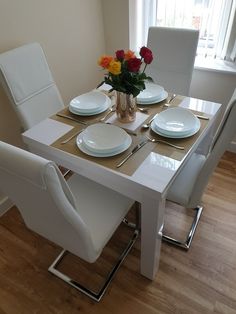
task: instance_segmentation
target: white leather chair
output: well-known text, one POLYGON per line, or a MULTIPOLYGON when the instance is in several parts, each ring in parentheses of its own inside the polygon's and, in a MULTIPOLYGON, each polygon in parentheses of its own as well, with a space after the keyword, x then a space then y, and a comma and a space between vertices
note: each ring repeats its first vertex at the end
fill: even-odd
POLYGON ((198 43, 199 31, 195 30, 165 27, 149 27, 147 46, 153 51, 154 58, 151 64, 147 67, 146 72, 153 78, 154 82, 161 85, 169 92, 175 93, 188 96, 190 88, 197 46, 198 43))
POLYGON ((21 122, 23 129, 26 130, 51 115, 64 108, 64 105, 61 96, 53 78, 51 72, 47 63, 45 55, 39 43, 31 43, 0 54, 0 81, 7 94, 9 99, 21 122))
POLYGON ((101 290, 97 293, 89 290, 56 269, 56 267, 63 257, 66 250, 78 256, 87 262, 92 263, 96 260, 111 237, 128 212, 134 201, 112 190, 78 175, 74 174, 66 182, 54 163, 29 152, 0 141, 0 188, 13 202, 18 208, 28 228, 32 230, 55 243, 63 248, 62 252, 48 270, 71 285, 97 301, 101 299, 107 287, 118 268, 134 243, 138 235, 138 230, 136 229, 131 240, 117 263, 113 269, 101 290))
MULTIPOLYGON (((39 43, 31 43, 0 54, 0 81, 20 121, 23 130, 27 130, 42 120, 54 114, 64 108, 63 101, 51 73, 43 50, 39 43)), ((64 175, 68 174, 70 170, 63 167, 60 168, 64 175)))
POLYGON ((202 212, 203 207, 200 204, 203 193, 209 179, 223 154, 226 150, 236 133, 236 89, 224 113, 223 117, 215 134, 210 148, 208 153, 206 156, 199 154, 194 154, 183 168, 172 184, 167 195, 168 200, 190 209, 195 209, 196 213, 191 227, 184 242, 173 238, 163 233, 163 240, 181 247, 185 249, 189 249, 198 223, 202 212))

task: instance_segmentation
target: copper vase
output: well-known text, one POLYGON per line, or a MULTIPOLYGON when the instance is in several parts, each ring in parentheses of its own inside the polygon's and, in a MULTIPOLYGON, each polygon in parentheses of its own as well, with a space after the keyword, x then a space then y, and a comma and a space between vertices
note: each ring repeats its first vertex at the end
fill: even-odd
POLYGON ((117 117, 120 122, 127 123, 134 121, 136 117, 136 108, 137 110, 136 102, 136 98, 132 95, 117 91, 116 94, 116 111, 117 117))

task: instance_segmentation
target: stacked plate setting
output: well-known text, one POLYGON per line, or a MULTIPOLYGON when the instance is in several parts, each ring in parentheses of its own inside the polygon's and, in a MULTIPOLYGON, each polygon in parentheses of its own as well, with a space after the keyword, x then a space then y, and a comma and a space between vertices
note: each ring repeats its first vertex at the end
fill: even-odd
POLYGON ((91 156, 98 157, 108 157, 116 155, 128 149, 132 142, 132 138, 122 129, 114 125, 97 123, 89 126, 81 133, 78 136, 76 142, 79 149, 83 152, 91 156))
POLYGON ((83 94, 75 98, 70 102, 69 107, 69 111, 75 114, 83 116, 88 116, 95 115, 101 113, 105 111, 111 106, 111 102, 110 98, 106 95, 99 91, 92 91, 85 94, 83 94))
POLYGON ((145 83, 146 87, 146 89, 141 92, 137 97, 137 103, 143 105, 147 105, 154 104, 160 102, 164 100, 168 97, 168 93, 165 91, 163 87, 153 83, 145 83))
POLYGON ((173 138, 184 138, 189 137, 195 134, 199 131, 200 127, 200 121, 190 110, 182 108, 177 107, 175 108, 170 108, 162 112, 156 116, 151 125, 151 129, 156 133, 164 137, 173 138))

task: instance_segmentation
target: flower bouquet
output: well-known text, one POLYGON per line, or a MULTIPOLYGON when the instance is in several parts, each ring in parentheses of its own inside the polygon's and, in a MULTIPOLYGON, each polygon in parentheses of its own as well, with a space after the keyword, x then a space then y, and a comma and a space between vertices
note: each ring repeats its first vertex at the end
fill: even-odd
POLYGON ((145 72, 147 65, 151 63, 153 59, 153 55, 151 50, 143 45, 139 52, 140 57, 137 57, 133 51, 129 50, 125 52, 124 50, 119 50, 115 52, 115 57, 108 55, 104 55, 99 58, 98 63, 102 68, 107 70, 108 72, 105 74, 104 79, 98 86, 99 87, 105 83, 111 86, 110 92, 114 90, 117 92, 117 108, 118 118, 124 122, 129 122, 135 119, 136 103, 135 98, 139 93, 145 89, 145 81, 152 81, 151 77, 147 76, 145 72))

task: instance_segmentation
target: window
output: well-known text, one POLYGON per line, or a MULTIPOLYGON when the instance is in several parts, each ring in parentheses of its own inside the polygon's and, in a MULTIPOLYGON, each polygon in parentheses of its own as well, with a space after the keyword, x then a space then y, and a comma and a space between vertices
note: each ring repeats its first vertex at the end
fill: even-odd
POLYGON ((137 19, 136 49, 142 45, 146 44, 148 28, 150 26, 164 26, 190 28, 198 29, 200 33, 197 54, 200 56, 227 59, 235 62, 236 52, 236 18, 235 14, 236 8, 236 0, 147 0, 130 0, 130 2, 136 3, 137 19))
POLYGON ((227 37, 227 33, 231 30, 231 26, 229 22, 232 18, 233 14, 232 7, 233 1, 229 0, 157 0, 157 8, 156 25, 160 26, 183 27, 199 29, 200 33, 197 54, 203 56, 220 57, 225 58, 225 47, 227 37))

